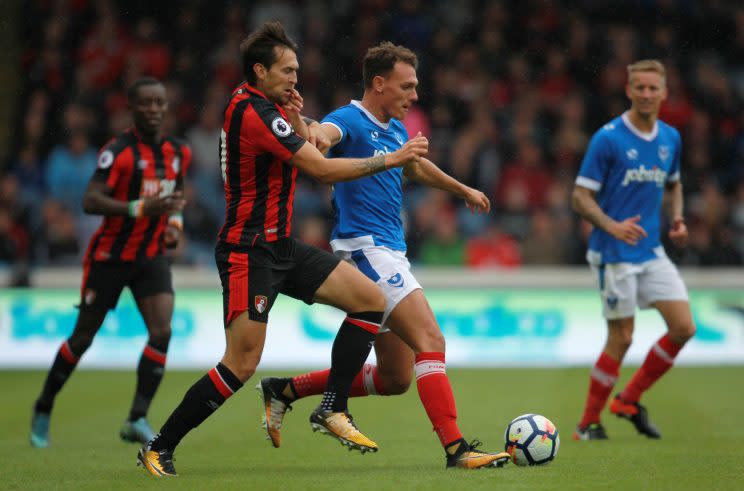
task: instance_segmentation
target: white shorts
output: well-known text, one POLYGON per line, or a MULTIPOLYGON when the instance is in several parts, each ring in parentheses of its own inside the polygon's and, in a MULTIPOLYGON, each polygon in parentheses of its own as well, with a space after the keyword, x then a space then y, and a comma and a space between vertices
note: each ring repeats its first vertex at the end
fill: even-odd
POLYGON ((340 258, 356 266, 361 272, 374 281, 382 290, 386 300, 386 305, 383 318, 383 325, 379 332, 386 332, 390 330, 384 325, 390 313, 407 295, 416 290, 422 288, 410 270, 410 264, 404 252, 393 250, 383 246, 374 246, 354 251, 336 250, 335 254, 340 258))
POLYGON ((590 265, 598 281, 603 304, 603 314, 606 319, 616 319, 634 316, 637 307, 642 309, 649 308, 655 301, 670 300, 688 300, 688 293, 685 285, 676 267, 667 257, 664 256, 641 263, 620 263, 600 265, 590 265))

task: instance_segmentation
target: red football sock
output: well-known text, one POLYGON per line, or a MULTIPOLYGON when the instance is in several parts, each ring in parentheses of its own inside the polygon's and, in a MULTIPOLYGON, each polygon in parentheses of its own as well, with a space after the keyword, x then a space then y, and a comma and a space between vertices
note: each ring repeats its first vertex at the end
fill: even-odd
POLYGON ((426 412, 443 447, 452 442, 463 437, 456 423, 457 413, 456 406, 450 383, 445 370, 445 354, 440 352, 423 352, 417 354, 415 358, 415 369, 416 379, 419 395, 426 412))
MULTIPOLYGON (((371 395, 388 395, 382 385, 380 377, 376 366, 371 364, 365 364, 362 369, 353 380, 349 396, 356 397, 371 395)), ((311 395, 323 394, 326 387, 327 381, 330 372, 329 368, 328 369, 312 372, 297 376, 292 379, 293 384, 298 399, 311 395)))
POLYGON ((620 362, 614 359, 604 352, 602 352, 593 368, 590 378, 590 384, 584 414, 579 424, 580 428, 591 424, 600 422, 600 415, 615 384, 619 373, 620 362))
POLYGON ((622 401, 630 403, 637 403, 640 399, 642 393, 649 389, 653 384, 671 368, 677 355, 682 347, 671 340, 668 335, 664 335, 651 349, 641 367, 637 370, 628 384, 621 394, 622 401))

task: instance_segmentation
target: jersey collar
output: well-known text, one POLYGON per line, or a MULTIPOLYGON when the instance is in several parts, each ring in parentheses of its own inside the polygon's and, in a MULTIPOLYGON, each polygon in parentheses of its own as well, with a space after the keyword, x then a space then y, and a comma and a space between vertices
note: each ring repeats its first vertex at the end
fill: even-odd
POLYGON ((362 105, 360 101, 356 100, 351 100, 350 104, 356 107, 364 113, 374 124, 378 126, 384 130, 388 130, 391 123, 384 123, 380 122, 377 118, 362 105))
POLYGON ((646 141, 650 142, 654 140, 658 134, 658 119, 654 124, 652 131, 648 133, 643 132, 633 125, 629 118, 627 110, 621 115, 622 120, 628 129, 637 136, 642 139, 646 141))

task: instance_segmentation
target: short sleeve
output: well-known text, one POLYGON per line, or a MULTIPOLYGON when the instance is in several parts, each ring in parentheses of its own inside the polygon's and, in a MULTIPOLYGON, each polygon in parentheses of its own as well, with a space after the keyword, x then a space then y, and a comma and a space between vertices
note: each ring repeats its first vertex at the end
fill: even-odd
POLYGON ((297 134, 289 122, 279 111, 274 104, 267 101, 258 101, 253 104, 255 114, 247 110, 243 117, 248 119, 244 123, 252 136, 255 147, 260 151, 270 153, 284 161, 288 160, 307 142, 297 134))
POLYGON ((111 145, 105 145, 98 154, 96 169, 92 177, 94 181, 103 182, 111 189, 115 188, 117 182, 122 174, 123 167, 126 163, 126 150, 116 153, 111 145))
POLYGON ((341 116, 338 111, 334 111, 322 119, 321 124, 329 124, 337 128, 341 135, 338 144, 341 144, 347 137, 349 133, 349 129, 347 124, 341 116))
POLYGON ((599 130, 592 138, 585 154, 575 183, 580 186, 590 189, 594 191, 598 191, 602 188, 612 160, 611 142, 605 130, 599 130))

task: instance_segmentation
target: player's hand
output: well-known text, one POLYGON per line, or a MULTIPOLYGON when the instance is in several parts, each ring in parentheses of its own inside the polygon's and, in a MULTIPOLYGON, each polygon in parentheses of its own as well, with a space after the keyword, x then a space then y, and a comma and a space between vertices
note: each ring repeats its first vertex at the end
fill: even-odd
POLYGON ((296 89, 292 89, 290 95, 289 99, 282 107, 287 114, 291 124, 295 125, 296 127, 300 119, 300 115, 302 110, 304 106, 304 101, 300 94, 296 89))
POLYGON ((688 231, 683 219, 681 218, 676 218, 673 222, 668 235, 673 244, 679 247, 685 247, 688 242, 688 231))
POLYGON ((637 245, 638 241, 646 237, 647 233, 644 228, 638 224, 641 218, 639 214, 635 216, 628 218, 620 222, 615 222, 612 228, 610 228, 609 233, 615 238, 633 246, 637 245))
POLYGON ((321 153, 325 154, 331 146, 331 140, 327 136, 321 129, 321 124, 317 122, 312 122, 308 127, 308 142, 315 146, 321 153))
POLYGON ((478 190, 468 187, 464 198, 466 205, 471 211, 471 213, 488 213, 490 210, 490 201, 485 194, 478 190))
POLYGON ((415 163, 419 162, 421 157, 425 156, 428 152, 428 139, 418 132, 417 136, 407 142, 399 149, 387 155, 386 164, 389 167, 399 167, 411 162, 415 163))
POLYGON ((156 196, 144 198, 143 207, 143 215, 148 216, 155 216, 168 215, 180 212, 184 207, 186 203, 183 198, 183 194, 180 190, 166 196, 156 196))
POLYGON ((180 239, 181 233, 180 229, 172 225, 167 225, 164 234, 164 244, 167 249, 175 249, 178 245, 180 239))

